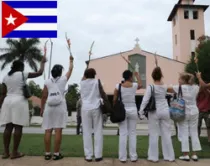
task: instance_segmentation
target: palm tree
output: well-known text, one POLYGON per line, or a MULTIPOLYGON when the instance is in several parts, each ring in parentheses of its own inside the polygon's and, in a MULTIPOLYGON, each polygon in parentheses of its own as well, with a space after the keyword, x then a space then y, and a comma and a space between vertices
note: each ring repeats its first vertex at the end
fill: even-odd
POLYGON ((38 47, 38 44, 40 44, 40 40, 37 38, 23 38, 19 39, 7 39, 6 42, 7 46, 8 44, 8 48, 0 48, 0 51, 5 53, 1 54, 3 55, 0 55, 0 61, 4 62, 3 63, 1 67, 1 70, 3 70, 6 66, 12 62, 17 59, 21 60, 29 64, 30 67, 35 71, 37 71, 37 62, 40 62, 42 59, 42 55, 41 51, 38 47))

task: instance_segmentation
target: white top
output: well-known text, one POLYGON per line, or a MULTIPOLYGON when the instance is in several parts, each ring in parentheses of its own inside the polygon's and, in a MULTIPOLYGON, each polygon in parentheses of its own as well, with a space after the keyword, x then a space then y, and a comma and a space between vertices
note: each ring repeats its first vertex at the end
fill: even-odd
POLYGON ((87 111, 85 110, 91 110, 98 109, 100 106, 100 101, 101 97, 100 95, 99 88, 98 79, 88 79, 81 81, 80 85, 81 87, 80 93, 81 93, 82 106, 81 110, 83 111, 83 110, 87 111))
MULTIPOLYGON (((130 109, 134 110, 138 110, 137 109, 135 98, 136 93, 138 86, 138 84, 137 83, 133 83, 133 86, 128 88, 121 86, 121 91, 122 101, 124 105, 126 110, 130 109)), ((117 90, 119 90, 119 84, 117 84, 116 87, 117 90)))
MULTIPOLYGON (((184 85, 180 86, 182 87, 183 98, 185 101, 186 106, 185 104, 186 111, 185 109, 186 114, 190 115, 194 115, 199 113, 199 111, 197 105, 196 99, 199 92, 199 86, 195 85, 184 85)), ((179 85, 175 86, 173 86, 174 91, 177 93, 178 93, 179 85)))
MULTIPOLYGON (((24 83, 23 81, 22 72, 16 72, 11 75, 12 76, 6 75, 3 80, 4 85, 5 83, 7 87, 7 96, 11 96, 9 95, 15 96, 13 95, 18 96, 23 96, 23 87, 24 83)), ((28 77, 28 73, 24 72, 23 71, 24 77, 24 78, 26 81, 28 77)))
MULTIPOLYGON (((156 112, 158 116, 158 117, 162 118, 164 117, 169 118, 169 108, 168 103, 166 98, 167 90, 167 86, 165 85, 151 85, 154 86, 154 92, 156 104, 156 112)), ((141 105, 140 110, 140 114, 142 115, 145 108, 149 102, 151 95, 151 86, 148 86, 144 95, 141 105)))
POLYGON ((49 79, 45 81, 45 84, 48 90, 48 94, 49 93, 54 90, 51 88, 55 87, 53 86, 54 82, 59 86, 58 87, 60 91, 62 95, 63 93, 63 98, 64 96, 65 88, 68 81, 66 76, 62 76, 60 77, 55 79, 53 78, 49 79), (52 80, 54 81, 53 83, 52 80))

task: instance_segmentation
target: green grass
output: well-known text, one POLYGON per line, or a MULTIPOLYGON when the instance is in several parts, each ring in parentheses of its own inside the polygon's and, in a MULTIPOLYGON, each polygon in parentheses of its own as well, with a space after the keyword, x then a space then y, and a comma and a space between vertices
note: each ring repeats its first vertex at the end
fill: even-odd
MULTIPOLYGON (((20 147, 20 151, 25 153, 26 155, 31 156, 42 156, 44 152, 44 150, 43 135, 35 134, 24 134, 22 140, 20 147)), ((63 138, 61 150, 62 152, 65 156, 74 157, 82 157, 84 156, 83 151, 83 147, 82 136, 70 135, 64 135, 63 138)), ((117 158, 118 154, 118 141, 119 137, 117 136, 104 136, 103 156, 106 157, 113 158, 117 158)), ((148 137, 146 136, 138 136, 137 139, 137 151, 140 158, 146 158, 147 156, 148 144, 148 137)), ((209 158, 210 156, 210 146, 209 146, 206 138, 201 138, 201 142, 203 150, 199 153, 199 157, 202 158, 209 158)), ((174 137, 173 138, 173 143, 176 156, 177 158, 180 154, 180 144, 178 140, 174 137)), ((3 152, 3 147, 1 143, 0 149, 0 153, 3 152)), ((2 142, 2 134, 0 134, 0 142, 2 142)), ((161 151, 161 147, 160 150, 160 156, 162 157, 161 151)))
MULTIPOLYGON (((112 126, 105 126, 104 129, 107 129, 114 130, 118 129, 118 127, 112 126)), ((41 125, 31 125, 28 127, 34 127, 41 128, 41 125)), ((76 128, 76 126, 74 125, 68 125, 67 128, 76 128)))

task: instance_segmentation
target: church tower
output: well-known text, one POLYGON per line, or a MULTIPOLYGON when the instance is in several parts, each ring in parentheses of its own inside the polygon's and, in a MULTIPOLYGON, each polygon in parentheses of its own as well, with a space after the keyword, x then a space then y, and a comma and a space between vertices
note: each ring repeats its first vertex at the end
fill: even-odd
POLYGON ((195 48, 197 47, 198 43, 197 39, 203 35, 205 35, 204 14, 205 11, 208 7, 208 5, 198 5, 194 4, 194 0, 179 0, 177 4, 174 7, 168 19, 168 21, 172 21, 173 49, 173 58, 176 60, 186 63, 190 60, 190 57, 195 55, 195 48))

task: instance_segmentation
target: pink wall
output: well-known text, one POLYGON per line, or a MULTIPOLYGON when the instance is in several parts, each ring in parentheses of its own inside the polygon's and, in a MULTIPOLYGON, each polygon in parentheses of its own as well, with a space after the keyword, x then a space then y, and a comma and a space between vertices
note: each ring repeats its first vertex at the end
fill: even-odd
MULTIPOLYGON (((109 56, 106 57, 93 60, 90 63, 90 67, 95 68, 97 73, 97 77, 100 78, 103 84, 104 88, 108 95, 109 94, 113 94, 115 87, 117 83, 121 82, 122 78, 122 72, 127 69, 128 69, 128 65, 127 64, 122 58, 119 53, 115 55, 109 56)), ((161 67, 163 71, 164 79, 164 83, 168 85, 173 84, 177 84, 178 82, 178 77, 180 72, 183 72, 184 68, 184 64, 180 62, 167 58, 159 56, 158 57, 158 63, 161 67)), ((155 67, 155 63, 154 54, 153 54, 133 48, 135 49, 128 52, 123 53, 123 57, 124 55, 128 60, 128 56, 134 54, 138 54, 138 53, 144 56, 146 56, 146 67, 147 85, 153 83, 151 76, 152 71, 155 67)), ((137 94, 144 94, 145 90, 146 89, 142 89, 137 92, 137 94)))

